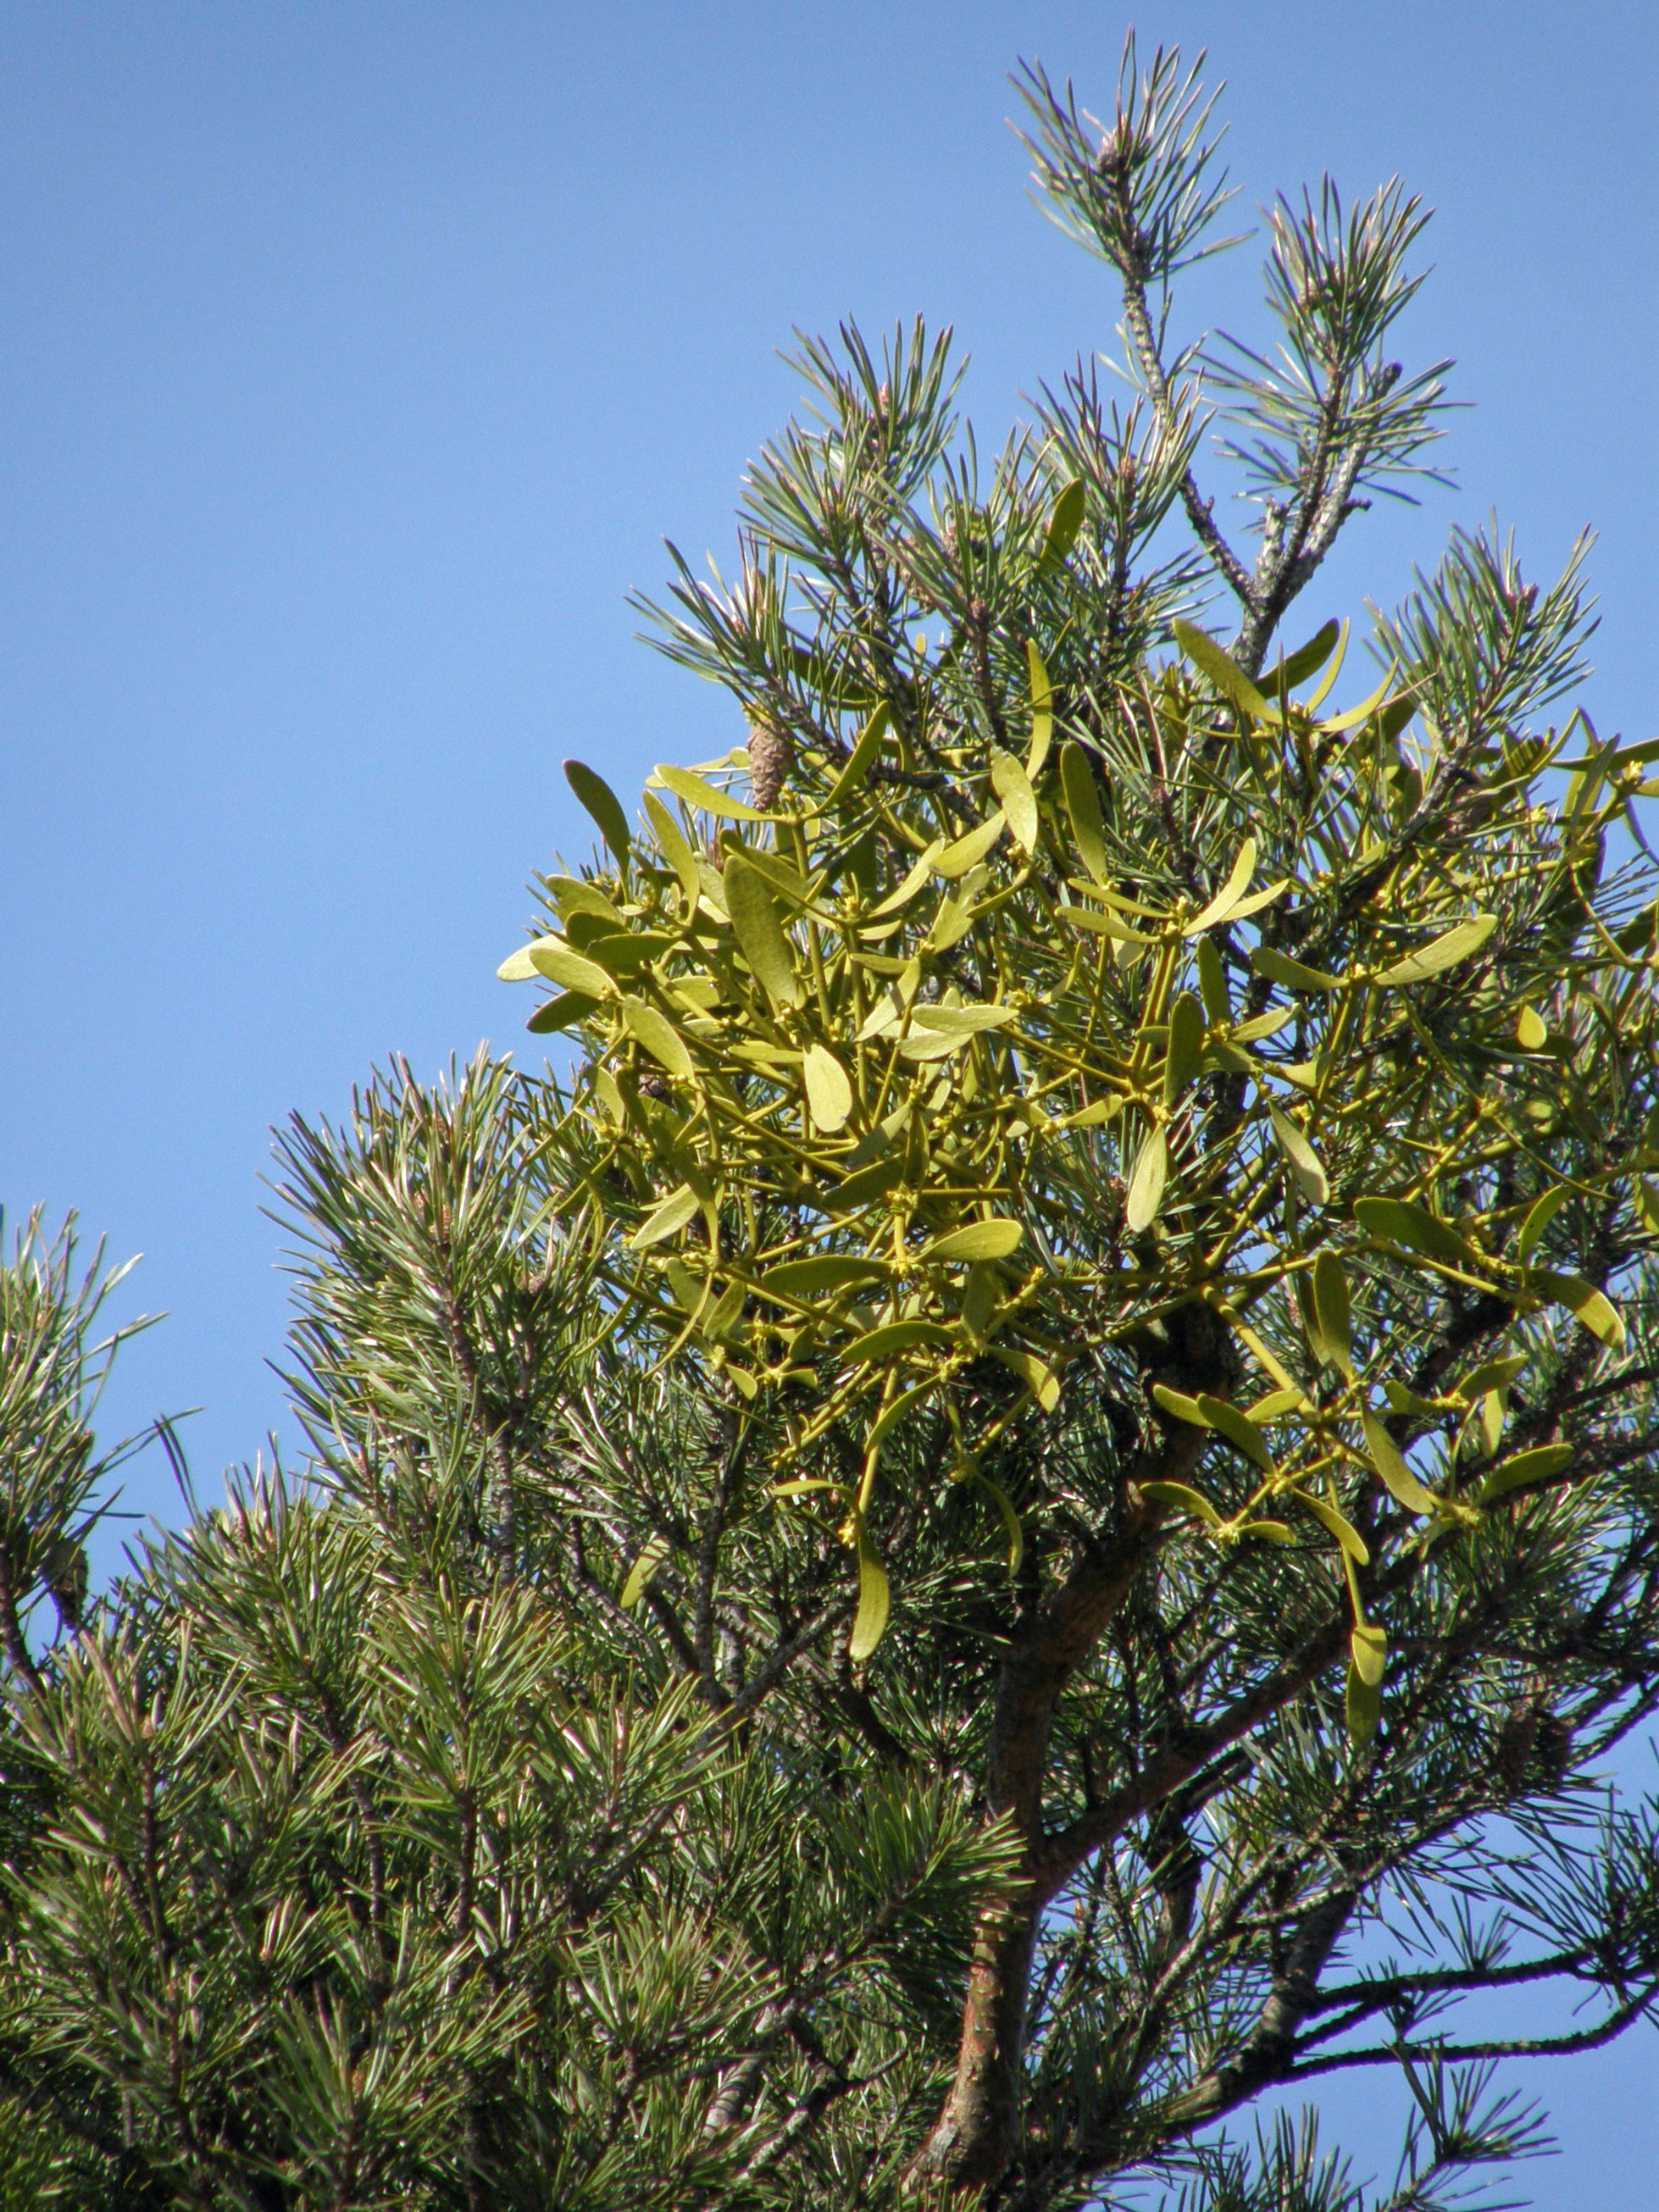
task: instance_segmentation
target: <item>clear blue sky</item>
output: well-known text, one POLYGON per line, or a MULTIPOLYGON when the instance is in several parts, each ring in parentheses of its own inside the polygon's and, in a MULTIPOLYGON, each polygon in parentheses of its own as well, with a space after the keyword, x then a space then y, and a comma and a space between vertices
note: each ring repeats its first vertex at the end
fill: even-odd
MULTIPOLYGON (((337 1115, 371 1062, 399 1049, 426 1075, 478 1042, 521 1048, 523 1006, 491 973, 522 928, 526 872, 587 839, 556 765, 580 752, 627 792, 656 759, 704 755, 741 734, 717 697, 635 644, 623 594, 664 575, 660 537, 726 556, 738 472, 798 396, 775 348, 851 313, 869 330, 918 309, 957 327, 982 446, 994 445, 1037 383, 1112 337, 1110 288, 1025 202, 1005 72, 1024 54, 1107 101, 1125 17, 1103 5, 792 0, 793 4, 125 5, 0 6, 0 1198, 14 1217, 37 1198, 144 1259, 135 1296, 173 1317, 131 1352, 112 1419, 202 1403, 188 1440, 204 1486, 283 1423, 278 1233, 259 1213, 270 1126, 293 1107, 337 1115)), ((1364 520, 1311 598, 1310 620, 1395 598, 1455 520, 1511 521, 1534 573, 1552 572, 1587 523, 1604 617, 1586 702, 1603 728, 1659 729, 1655 652, 1659 16, 1648 0, 1176 4, 1140 8, 1141 38, 1211 46, 1246 208, 1329 167, 1352 194, 1397 171, 1438 209, 1407 358, 1455 355, 1455 492, 1364 520)), ((1649 2207, 1659 2165, 1652 2039, 1540 2074, 1574 2156, 1528 2176, 1542 2206, 1649 2207)), ((1252 248, 1190 281, 1186 321, 1258 330, 1252 248)), ((1350 2081, 1330 2104, 1376 2158, 1398 2100, 1350 2081)), ((161 1467, 134 1474, 132 1502, 172 1510, 161 1467)))

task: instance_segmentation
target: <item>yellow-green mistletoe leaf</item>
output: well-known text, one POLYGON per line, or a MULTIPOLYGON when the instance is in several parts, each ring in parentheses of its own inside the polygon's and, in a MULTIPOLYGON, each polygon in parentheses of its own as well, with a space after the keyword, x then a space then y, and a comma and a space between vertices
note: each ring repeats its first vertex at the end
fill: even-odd
POLYGON ((688 770, 670 763, 658 765, 654 773, 662 784, 694 809, 719 817, 739 821, 761 822, 771 818, 766 812, 733 797, 688 770))
POLYGON ((615 994, 616 985, 607 971, 598 963, 569 950, 564 940, 555 937, 539 939, 528 948, 529 959, 535 971, 565 989, 580 992, 599 1000, 615 994))
POLYGON ((1316 1151, 1298 1127, 1276 1108, 1269 1107, 1270 1119, 1278 1144, 1304 1196, 1312 1204, 1322 1206, 1328 1201, 1329 1188, 1325 1169, 1316 1151))
POLYGON ((531 1015, 526 1024, 526 1030, 536 1034, 558 1033, 574 1030, 597 1011, 599 1001, 591 996, 575 992, 562 992, 545 1002, 531 1015))
POLYGON ((1213 1529, 1221 1526, 1221 1516, 1208 1499, 1190 1486, 1173 1480, 1150 1480, 1138 1486, 1142 1498, 1167 1509, 1186 1512, 1213 1529))
POLYGON ((1369 1565, 1369 1551, 1363 1539, 1341 1511, 1316 1493, 1297 1487, 1290 1492, 1318 1519, 1347 1556, 1358 1566, 1369 1565))
POLYGON ((767 1271, 757 1285, 764 1295, 794 1301, 885 1278, 886 1269, 883 1262, 851 1255, 822 1254, 781 1263, 767 1271))
POLYGON ((1206 1024, 1203 1006, 1191 992, 1181 992, 1170 1007, 1164 1076, 1164 1100, 1169 1109, 1178 1104, 1197 1068, 1203 1048, 1206 1024))
POLYGON ((849 1658, 856 1664, 866 1662, 878 1647, 890 1617, 890 1593, 887 1573, 873 1548, 861 1517, 857 1527, 856 1542, 859 1582, 859 1597, 848 1648, 849 1658))
POLYGON ((631 1610, 639 1603, 654 1577, 669 1555, 672 1548, 668 1540, 660 1534, 654 1534, 648 1539, 632 1565, 620 1595, 619 1602, 623 1609, 631 1610))
POLYGON ((1250 964, 1257 973, 1286 988, 1302 991, 1326 993, 1343 988, 1345 978, 1293 959, 1267 945, 1258 945, 1250 951, 1250 964))
POLYGON ((1515 1250, 1516 1260, 1523 1263, 1557 1212, 1571 1194, 1568 1186, 1557 1185, 1543 1193, 1530 1206, 1517 1234, 1515 1250))
POLYGON ((601 775, 580 760, 568 757, 562 763, 564 775, 573 793, 598 826, 605 842, 618 860, 626 862, 632 844, 626 817, 617 795, 601 775))
POLYGON ((1125 1223, 1130 1234, 1138 1234, 1146 1230, 1155 1218, 1163 1199, 1168 1172, 1168 1150, 1166 1134, 1161 1127, 1152 1131, 1142 1144, 1129 1181, 1125 1200, 1125 1223))
POLYGON ((1388 1198, 1360 1198, 1354 1202, 1353 1213, 1357 1223, 1370 1239, 1401 1244, 1427 1257, 1463 1267, 1480 1264, 1480 1255, 1453 1226, 1425 1208, 1413 1202, 1388 1198))
POLYGON ((633 996, 623 999, 621 1009, 625 1024, 631 1034, 670 1074, 687 1082, 695 1080, 695 1066, 685 1043, 667 1018, 645 1001, 633 996))
POLYGON ((990 780, 1016 842, 1029 854, 1035 851, 1038 836, 1038 812, 1036 799, 1025 769, 1014 756, 1000 748, 993 748, 990 759, 990 780))
POLYGON ((1076 848, 1090 877, 1097 883, 1104 883, 1108 872, 1103 838, 1103 823, 1094 771, 1085 747, 1075 740, 1069 740, 1060 748, 1060 766, 1061 788, 1076 848))
POLYGON ((862 787, 878 756, 890 721, 890 708, 885 701, 879 703, 866 725, 823 800, 826 809, 834 810, 842 799, 862 787))
POLYGON ((643 806, 661 851, 678 878, 690 912, 695 910, 700 896, 701 877, 696 854, 677 821, 656 795, 648 791, 643 795, 643 806))
POLYGON ((1485 1504, 1522 1486, 1549 1480, 1570 1468, 1575 1455, 1573 1446, 1566 1442, 1537 1447, 1521 1452, 1493 1468, 1484 1475, 1473 1495, 1475 1504, 1485 1504))
POLYGON ((1227 920, 1244 896, 1255 869, 1257 848, 1254 839, 1246 837, 1227 880, 1212 899, 1184 926, 1183 934, 1188 937, 1197 936, 1227 920))
POLYGON ((1000 808, 977 828, 945 846, 932 860, 932 871, 951 879, 958 878, 984 859, 1000 838, 1008 821, 1006 809, 1000 808))
POLYGON ((1025 1235, 1022 1224, 1005 1218, 978 1220, 936 1237, 918 1254, 919 1260, 956 1262, 998 1260, 1008 1257, 1016 1250, 1025 1235))
POLYGON ((1618 1350, 1626 1340, 1624 1322, 1615 1306, 1600 1290, 1577 1274, 1534 1270, 1524 1278, 1526 1290, 1547 1302, 1559 1304, 1571 1311, 1583 1326, 1610 1348, 1618 1350))
POLYGON ((1073 477, 1061 489, 1054 501, 1046 533, 1039 565, 1044 569, 1054 568, 1064 562, 1075 543, 1086 512, 1087 487, 1082 477, 1073 477))
POLYGON ((1054 1412, 1060 1401, 1060 1382, 1051 1369, 1038 1356, 1022 1347, 994 1344, 988 1347, 993 1357, 1026 1383, 1033 1397, 1044 1412, 1054 1412))
POLYGON ((1199 1413, 1208 1425, 1226 1437, 1265 1473, 1276 1475, 1279 1471, 1265 1437, 1249 1416, 1229 1401, 1201 1392, 1195 1400, 1199 1413))
POLYGON ((702 1201, 690 1183, 682 1183, 647 1215, 629 1241, 635 1249, 644 1249, 662 1242, 684 1227, 700 1210, 702 1201))
POLYGON ((1363 1749, 1374 1736, 1381 1717, 1380 1683, 1367 1683, 1350 1653, 1347 1668, 1345 1698, 1345 1719, 1349 1737, 1356 1750, 1363 1749))
POLYGON ((1498 916, 1483 914, 1458 925, 1377 974, 1375 981, 1386 987, 1396 987, 1425 980, 1462 962, 1481 948, 1498 926, 1498 916))
POLYGON ((1358 1622, 1352 1628, 1350 1641, 1350 1654, 1353 1666, 1366 1686, 1376 1689, 1382 1680, 1386 1665, 1387 1642, 1386 1634, 1381 1627, 1369 1622, 1358 1622))
MULTIPOLYGON (((527 945, 517 949, 500 963, 495 972, 498 979, 507 982, 532 979, 539 971, 532 957, 532 945, 527 945)), ((534 940, 537 944, 550 948, 562 947, 565 940, 556 936, 549 936, 534 940)))
POLYGON ((1047 671, 1034 641, 1028 639, 1026 647, 1030 691, 1032 710, 1032 730, 1025 766, 1029 779, 1034 786, 1043 768, 1052 743, 1052 690, 1047 671))
POLYGON ((843 1356, 850 1364, 878 1364, 919 1345, 948 1346, 952 1340, 950 1330, 942 1325, 919 1318, 909 1318, 883 1324, 856 1337, 846 1346, 843 1356))
POLYGON ((1229 702, 1255 721, 1274 720, 1275 712, 1246 673, 1213 639, 1179 617, 1171 622, 1171 633, 1182 653, 1229 702))
POLYGON ((1319 1340, 1315 1348, 1327 1362, 1335 1366, 1350 1382, 1355 1376, 1352 1349, 1352 1310, 1346 1279, 1339 1257, 1333 1252, 1324 1249, 1316 1258, 1313 1273, 1313 1310, 1319 1340))
POLYGON ((723 877, 726 902, 734 934, 748 963, 775 1006, 793 1008, 800 1004, 804 994, 789 942, 784 933, 764 878, 740 855, 732 852, 727 855, 723 877))
POLYGON ((805 1085, 813 1122, 823 1131, 832 1133, 843 1127, 851 1111, 854 1098, 850 1082, 838 1058, 822 1043, 813 1043, 804 1054, 803 1069, 805 1085))
POLYGON ((1416 1516, 1434 1515, 1442 1503, 1415 1475, 1383 1425, 1368 1407, 1362 1412, 1362 1423, 1367 1455, 1377 1475, 1397 1502, 1416 1516))

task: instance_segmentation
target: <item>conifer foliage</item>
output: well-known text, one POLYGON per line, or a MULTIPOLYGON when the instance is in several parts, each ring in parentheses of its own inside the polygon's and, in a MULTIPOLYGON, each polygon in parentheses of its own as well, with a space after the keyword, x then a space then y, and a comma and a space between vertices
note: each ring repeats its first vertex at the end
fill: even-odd
POLYGON ((635 811, 582 763, 566 769, 600 837, 587 864, 538 879, 538 921, 502 975, 542 991, 528 1026, 574 1042, 566 1078, 479 1057, 433 1089, 394 1066, 337 1127, 295 1121, 281 1143, 281 1197, 297 1242, 290 1386, 313 1456, 252 1470, 94 1597, 82 1547, 108 1492, 89 1425, 101 1282, 30 1224, 2 1275, 0 1638, 5 1653, 0 2191, 78 2207, 1068 2208, 1159 2189, 1189 2212, 1425 2212, 1540 2142, 1498 2061, 1609 2039, 1659 1999, 1659 1807, 1602 1779, 1659 1702, 1659 1083, 1656 1079, 1656 878, 1639 819, 1658 745, 1604 740, 1568 702, 1589 629, 1579 562, 1540 589, 1498 534, 1462 535, 1358 654, 1343 619, 1283 626, 1366 497, 1431 475, 1445 373, 1390 357, 1425 212, 1394 184, 1350 210, 1328 181, 1267 219, 1272 346, 1168 347, 1171 280, 1228 241, 1212 101, 1174 54, 1128 49, 1106 124, 1034 68, 1022 78, 1039 198, 1111 274, 1125 381, 1081 358, 988 467, 955 413, 948 342, 915 329, 801 346, 813 407, 749 471, 732 584, 678 568, 653 623, 662 647, 732 696, 744 736, 718 761, 659 766, 635 811), (1418 2113, 1395 2184, 1369 2191, 1306 2124, 1237 2124, 1261 2094, 1361 2067, 1405 2069, 1418 2113), (1560 1995, 1559 2032, 1500 2041, 1460 2024, 1466 2000, 1523 1983, 1560 1995), (1217 453, 1254 507, 1248 554, 1222 529, 1200 472, 1217 453))

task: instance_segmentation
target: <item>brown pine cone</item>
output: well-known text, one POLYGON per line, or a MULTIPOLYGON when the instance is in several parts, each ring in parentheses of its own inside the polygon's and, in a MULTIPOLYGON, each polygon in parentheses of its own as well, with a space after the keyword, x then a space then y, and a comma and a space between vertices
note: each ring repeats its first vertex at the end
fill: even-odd
POLYGON ((753 804, 765 811, 775 806, 793 764, 793 744, 787 732, 769 719, 763 719, 751 726, 748 748, 750 774, 753 804))

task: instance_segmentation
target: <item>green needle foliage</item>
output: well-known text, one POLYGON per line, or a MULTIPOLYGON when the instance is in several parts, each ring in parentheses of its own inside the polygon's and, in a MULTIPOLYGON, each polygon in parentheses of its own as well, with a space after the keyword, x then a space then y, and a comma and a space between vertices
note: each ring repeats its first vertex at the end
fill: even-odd
POLYGON ((1605 740, 1569 708, 1589 627, 1577 553, 1553 587, 1524 582, 1507 539, 1459 534, 1353 667, 1346 622, 1279 625, 1366 495, 1430 473, 1445 364, 1409 374, 1387 355, 1425 216, 1394 184, 1350 211, 1329 183, 1269 217, 1267 292, 1279 349, 1166 350, 1169 280, 1224 243, 1212 100, 1172 55, 1130 46, 1105 126, 1035 70, 1024 79, 1039 198, 1111 270, 1122 305, 1123 398, 1081 362, 985 471, 956 415, 947 345, 921 330, 800 349, 815 407, 750 468, 732 586, 678 568, 653 624, 665 651, 732 695, 746 734, 720 760, 658 767, 635 813, 583 763, 566 771, 603 840, 586 865, 538 880, 538 925, 502 975, 546 986, 528 1026, 575 1041, 565 1080, 480 1059, 434 1090, 394 1066, 337 1127, 292 1124, 279 1188, 298 1245, 290 1384, 313 1455, 299 1470, 257 1466, 90 1601, 79 1548, 106 1494, 88 1423, 97 1292, 32 1225, 4 1275, 0 1633, 7 1657, 0 2159, 16 2203, 212 2207, 1071 2208, 1157 2192, 1190 2212, 1430 2212, 1540 2146, 1497 2061, 1606 2041, 1659 2002, 1659 1805, 1608 1787, 1608 1759, 1659 1705, 1659 1144, 1654 868, 1637 813, 1659 744, 1605 740), (1224 2124, 1266 2091, 1378 2065, 1403 2071, 1415 2115, 1395 2184, 1373 2191, 1283 2115, 1242 2139, 1224 2124), (1559 2033, 1492 2039, 1459 2026, 1466 1999, 1523 1983, 1560 1993, 1559 2033), (1212 422, 1259 523, 1249 560, 1223 534, 1194 471, 1212 422))

